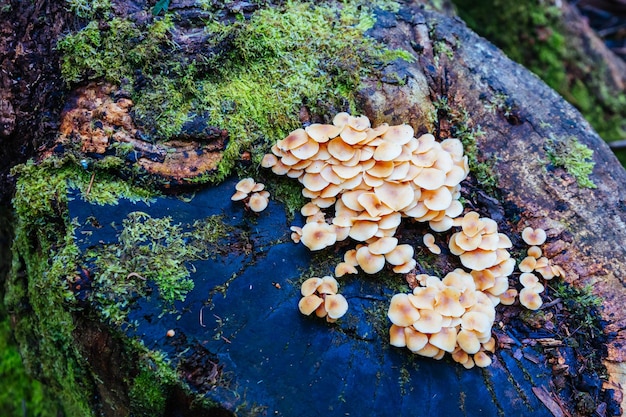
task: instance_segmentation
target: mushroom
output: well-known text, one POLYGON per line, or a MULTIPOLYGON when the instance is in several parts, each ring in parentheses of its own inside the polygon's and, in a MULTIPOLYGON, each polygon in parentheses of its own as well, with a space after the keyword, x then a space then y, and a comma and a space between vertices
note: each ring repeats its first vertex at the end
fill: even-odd
POLYGON ((328 224, 324 223, 311 222, 306 224, 302 228, 302 234, 300 239, 303 244, 313 251, 322 249, 332 245, 336 242, 336 233, 334 227, 328 224))
POLYGON ((310 294, 300 299, 298 306, 301 313, 308 316, 315 311, 321 306, 324 301, 322 298, 314 294, 310 294))
POLYGON ((544 230, 539 228, 535 229, 531 227, 526 227, 522 232, 522 239, 529 245, 534 246, 538 246, 544 244, 547 236, 544 230))
POLYGON ((348 309, 348 305, 347 301, 343 295, 339 294, 329 294, 324 297, 324 306, 327 313, 327 320, 334 321, 342 317, 346 313, 348 309))
POLYGON ((367 246, 363 246, 357 250, 356 255, 356 259, 358 264, 365 273, 370 274, 374 274, 382 270, 385 264, 385 255, 381 255, 372 253, 367 246))
POLYGON ((248 204, 249 208, 254 212, 260 212, 266 209, 269 202, 267 198, 262 194, 254 192, 250 197, 248 204))
POLYGON ((394 295, 391 300, 388 310, 388 316, 392 323, 398 326, 406 327, 411 325, 415 322, 420 319, 420 314, 417 308, 412 305, 407 294, 398 293, 394 295))

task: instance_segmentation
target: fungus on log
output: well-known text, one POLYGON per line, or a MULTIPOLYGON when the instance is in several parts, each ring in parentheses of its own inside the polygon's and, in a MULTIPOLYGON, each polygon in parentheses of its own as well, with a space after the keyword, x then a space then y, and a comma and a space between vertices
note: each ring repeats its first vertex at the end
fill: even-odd
MULTIPOLYGON (((564 414, 586 403, 608 415, 618 415, 623 385, 626 291, 620 278, 626 274, 624 188, 626 173, 607 147, 574 109, 532 75, 456 20, 407 0, 397 10, 377 9, 363 18, 368 9, 341 2, 301 7, 296 2, 283 5, 290 43, 302 17, 318 12, 316 29, 332 15, 336 18, 329 30, 341 30, 342 36, 372 25, 366 35, 389 50, 404 51, 392 61, 379 54, 362 73, 331 66, 342 57, 338 53, 311 74, 322 82, 336 71, 346 77, 327 95, 354 85, 349 97, 324 104, 322 94, 285 110, 279 85, 295 86, 303 79, 288 66, 278 68, 276 86, 239 84, 233 89, 264 98, 280 95, 271 107, 229 100, 184 103, 212 107, 222 124, 245 120, 244 128, 227 130, 216 122, 209 143, 199 141, 181 151, 168 138, 153 149, 181 157, 165 170, 147 170, 175 184, 204 180, 184 161, 215 152, 215 163, 199 166, 201 173, 254 174, 273 194, 264 211, 251 213, 231 198, 238 180, 233 176, 214 186, 200 185, 192 197, 142 195, 134 175, 147 166, 128 158, 123 182, 113 169, 75 166, 82 146, 57 166, 54 161, 17 168, 15 269, 8 282, 8 303, 28 362, 58 360, 62 366, 43 366, 35 370, 57 392, 69 414, 83 415, 90 406, 112 416, 119 410, 157 414, 177 407, 183 415, 203 412, 317 415, 337 414, 394 416, 437 407, 444 415, 551 415, 562 406, 564 414), (542 279, 559 274, 565 282, 549 288, 527 276, 517 287, 534 307, 538 296, 551 297, 538 314, 523 314, 509 281, 516 259, 506 257, 504 247, 524 255, 528 248, 520 233, 527 227, 546 230, 546 242, 529 252, 542 279), (401 214, 383 209, 404 210, 410 205, 400 178, 409 177, 425 201, 405 213, 415 219, 440 210, 451 219, 427 221, 444 244, 438 256, 423 248, 428 226, 418 222, 401 222, 401 214), (300 176, 308 197, 320 208, 297 206, 313 220, 290 229, 284 205, 292 195, 280 190, 275 175, 300 176), (411 140, 409 133, 419 138, 424 151, 419 161, 434 161, 440 151, 451 155, 437 167, 419 174, 408 164, 392 164, 411 140), (354 164, 369 159, 367 189, 347 191, 337 201, 332 225, 323 221, 342 185, 351 190, 354 164), (342 299, 316 280, 305 281, 311 269, 330 275, 336 266, 341 274, 342 299), (579 338, 579 326, 595 312, 579 310, 577 302, 590 309, 592 295, 602 300, 598 311, 605 323, 579 338), (597 188, 580 186, 580 160, 566 165, 572 150, 593 149, 582 172, 597 188), (325 148, 324 157, 343 162, 334 169, 307 159, 325 148), (158 400, 147 405, 140 376, 148 379, 158 400), (338 254, 328 247, 349 240, 364 245, 338 254), (469 176, 452 161, 468 154, 469 176), (374 149, 357 149, 353 146, 369 139, 380 144, 374 149), (505 112, 493 103, 503 95, 512 106, 505 112), (329 317, 326 323, 293 312, 299 306, 303 313, 329 317), (476 288, 494 288, 490 296, 467 286, 470 275, 476 288), (441 280, 431 274, 436 270, 447 272, 436 292, 430 289, 441 280), (113 375, 107 359, 123 362, 113 375), (451 252, 474 253, 462 262, 451 252), (460 228, 465 236, 452 242, 453 230, 460 228), (585 392, 575 383, 592 379, 585 392), (462 269, 466 263, 477 268, 471 275, 462 269), (448 352, 454 361, 435 361, 448 352), (597 376, 605 365, 611 378, 597 376), (68 231, 50 242, 58 228, 68 231), (355 266, 378 275, 358 274, 355 266), (399 287, 412 294, 393 295, 399 287), (386 311, 392 301, 391 326, 386 311), (481 374, 473 367, 490 367, 481 374), (497 273, 486 269, 498 263, 497 273), (368 116, 351 118, 346 112, 368 116), (454 204, 461 196, 467 205, 454 204)), ((291 50, 246 31, 248 21, 280 33, 274 15, 259 7, 221 10, 238 29, 216 40, 202 36, 206 13, 182 1, 177 29, 170 34, 182 50, 200 54, 208 41, 215 56, 203 56, 209 83, 223 75, 218 59, 235 58, 251 65, 276 64, 291 50), (255 39, 254 49, 238 49, 246 39, 255 39)), ((140 139, 151 130, 132 124, 122 124, 140 139)), ((145 144, 138 140, 124 149, 146 156, 145 144)), ((232 71, 232 77, 252 76, 262 71, 232 71)), ((363 40, 359 37, 340 52, 349 53, 363 40)), ((109 137, 85 135, 84 140, 108 141, 109 137)), ((185 73, 188 83, 205 71, 185 73)), ((316 89, 297 90, 303 97, 316 89)), ((318 65, 319 58, 299 68, 318 65)))

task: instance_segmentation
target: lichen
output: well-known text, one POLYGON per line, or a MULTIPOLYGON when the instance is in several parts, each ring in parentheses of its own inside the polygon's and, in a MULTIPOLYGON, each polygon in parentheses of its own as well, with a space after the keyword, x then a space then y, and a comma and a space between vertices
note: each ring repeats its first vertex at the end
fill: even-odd
POLYGON ((554 137, 550 137, 545 146, 546 153, 551 164, 558 167, 562 167, 571 175, 575 178, 580 187, 589 188, 596 188, 596 184, 589 178, 593 171, 595 164, 593 160, 593 150, 581 143, 574 137, 570 137, 563 139, 558 139, 554 137))

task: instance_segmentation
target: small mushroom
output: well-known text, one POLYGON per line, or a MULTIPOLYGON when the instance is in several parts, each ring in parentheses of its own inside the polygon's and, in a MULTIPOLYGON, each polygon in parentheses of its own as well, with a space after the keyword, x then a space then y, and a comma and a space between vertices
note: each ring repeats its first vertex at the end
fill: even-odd
POLYGON ((315 311, 321 306, 324 301, 322 298, 314 294, 310 294, 300 299, 298 306, 301 313, 308 316, 315 311))
POLYGON ((529 245, 534 246, 538 246, 543 244, 546 240, 547 236, 545 230, 539 228, 535 229, 531 227, 526 227, 522 232, 522 239, 529 245))
POLYGON ((337 235, 333 226, 325 223, 312 222, 305 224, 302 228, 302 235, 300 239, 303 244, 313 251, 322 249, 332 245, 336 242, 337 235))
POLYGON ((398 326, 406 327, 411 325, 420 318, 420 314, 417 308, 415 308, 409 300, 408 294, 395 294, 392 298, 388 310, 388 316, 392 323, 398 326))
POLYGON ((324 301, 325 310, 327 311, 327 317, 332 320, 336 320, 340 318, 347 312, 348 308, 348 303, 344 296, 340 294, 330 294, 325 296, 324 301))

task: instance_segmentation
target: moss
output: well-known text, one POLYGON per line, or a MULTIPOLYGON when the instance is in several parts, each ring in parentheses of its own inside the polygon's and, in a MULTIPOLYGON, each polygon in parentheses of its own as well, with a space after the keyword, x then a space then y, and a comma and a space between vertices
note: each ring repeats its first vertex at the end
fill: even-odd
POLYGON ((259 10, 249 18, 227 22, 208 20, 206 26, 207 44, 194 61, 180 54, 178 48, 171 43, 170 29, 174 18, 170 15, 155 19, 143 28, 128 20, 114 19, 103 25, 93 20, 80 31, 67 35, 59 41, 59 49, 62 54, 62 74, 68 83, 100 78, 125 85, 132 93, 135 117, 157 139, 166 139, 177 134, 185 121, 197 114, 207 115, 209 124, 227 129, 231 139, 217 173, 200 178, 200 182, 224 179, 230 173, 242 150, 253 150, 253 160, 257 162, 275 141, 300 125, 297 116, 301 105, 307 105, 316 113, 328 114, 327 109, 342 109, 358 112, 354 100, 354 93, 362 76, 378 65, 396 59, 411 59, 408 51, 390 51, 364 34, 375 23, 371 7, 394 8, 395 2, 376 2, 372 4, 355 1, 317 5, 307 2, 288 1, 283 5, 259 10))
POLYGON ((548 158, 551 164, 555 166, 562 167, 571 175, 575 178, 580 187, 591 188, 596 188, 595 183, 588 177, 592 174, 595 164, 593 161, 593 151, 585 145, 580 143, 576 137, 569 137, 565 139, 559 139, 551 137, 545 145, 548 158))
POLYGON ((147 370, 143 370, 133 379, 129 393, 132 415, 137 416, 162 416, 165 410, 166 400, 166 391, 159 381, 155 381, 153 372, 147 370))
POLYGON ((111 10, 111 4, 110 0, 66 0, 67 7, 77 16, 81 18, 88 19, 92 19, 98 16, 105 14, 111 10))
POLYGON ((175 301, 184 301, 188 292, 193 289, 194 285, 190 277, 189 262, 195 260, 207 257, 219 251, 215 244, 228 233, 229 228, 223 222, 219 215, 196 221, 191 229, 172 222, 171 217, 154 218, 143 212, 131 212, 123 222, 123 227, 117 243, 102 246, 88 252, 85 257, 88 264, 93 264, 93 278, 90 299, 105 319, 117 324, 125 323, 127 310, 137 297, 146 297, 154 287, 166 310, 172 309, 175 301))

